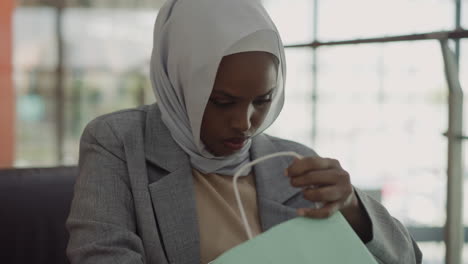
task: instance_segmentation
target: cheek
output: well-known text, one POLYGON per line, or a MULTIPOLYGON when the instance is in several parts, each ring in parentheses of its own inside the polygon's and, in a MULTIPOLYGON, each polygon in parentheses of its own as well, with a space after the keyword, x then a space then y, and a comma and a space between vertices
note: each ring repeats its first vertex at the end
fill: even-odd
POLYGON ((256 129, 260 127, 263 123, 269 111, 270 107, 270 105, 268 105, 258 110, 257 110, 251 120, 252 124, 252 126, 256 129))
POLYGON ((207 106, 203 117, 201 127, 201 132, 200 130, 202 140, 206 139, 213 138, 213 136, 217 134, 217 130, 222 126, 221 119, 219 114, 217 114, 215 110, 208 106, 207 106))

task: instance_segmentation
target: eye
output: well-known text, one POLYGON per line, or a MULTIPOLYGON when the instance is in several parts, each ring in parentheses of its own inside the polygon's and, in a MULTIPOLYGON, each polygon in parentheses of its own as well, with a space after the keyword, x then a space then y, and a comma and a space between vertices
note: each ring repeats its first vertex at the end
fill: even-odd
POLYGON ((272 99, 270 98, 266 99, 259 99, 254 101, 253 104, 257 106, 264 106, 270 103, 271 103, 272 99))
POLYGON ((230 106, 234 104, 235 103, 231 100, 220 99, 210 98, 209 101, 213 104, 219 107, 226 107, 230 106))

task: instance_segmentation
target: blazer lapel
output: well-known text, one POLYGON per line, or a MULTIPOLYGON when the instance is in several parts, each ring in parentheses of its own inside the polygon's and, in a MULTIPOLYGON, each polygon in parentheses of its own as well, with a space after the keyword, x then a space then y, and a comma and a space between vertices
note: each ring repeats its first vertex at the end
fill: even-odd
POLYGON ((160 118, 160 112, 155 104, 148 111, 146 132, 145 136, 146 154, 146 160, 156 166, 160 170, 148 170, 150 180, 149 189, 156 217, 157 222, 161 235, 169 263, 186 264, 198 264, 200 259, 198 225, 193 178, 188 156, 183 151, 174 141, 171 136, 169 131, 160 118))
MULTIPOLYGON (((259 207, 260 218, 263 231, 267 230, 273 226, 295 217, 297 212, 295 210, 282 204, 301 190, 291 186, 288 178, 284 175, 284 171, 292 161, 293 157, 277 157, 255 165, 254 169, 259 207)), ((253 160, 263 156, 281 151, 275 145, 266 135, 260 134, 253 139, 251 150, 251 159, 253 160)))
POLYGON ((181 163, 189 164, 189 160, 187 155, 176 143, 173 139, 168 129, 161 119, 161 113, 156 103, 154 104, 148 109, 145 133, 145 147, 146 159, 150 162, 170 172, 177 170, 180 167, 181 163))
POLYGON ((156 213, 157 221, 167 256, 170 263, 185 264, 193 264, 198 263, 200 259, 198 225, 194 196, 193 185, 190 168, 186 166, 182 166, 181 168, 169 174, 157 182, 150 184, 149 189, 153 203, 154 209, 156 213))
MULTIPOLYGON (((200 260, 199 236, 194 187, 192 173, 188 156, 173 140, 168 129, 161 120, 161 114, 156 104, 148 109, 145 133, 145 152, 147 161, 159 169, 155 170, 148 170, 150 180, 149 189, 158 225, 169 262, 179 264, 198 264, 200 260)), ((301 190, 291 186, 288 178, 284 176, 284 171, 293 159, 289 157, 280 157, 260 163, 254 167, 260 216, 263 232, 274 226, 297 216, 294 209, 282 204, 301 190)), ((250 155, 252 160, 281 150, 267 136, 260 134, 253 139, 250 155)))

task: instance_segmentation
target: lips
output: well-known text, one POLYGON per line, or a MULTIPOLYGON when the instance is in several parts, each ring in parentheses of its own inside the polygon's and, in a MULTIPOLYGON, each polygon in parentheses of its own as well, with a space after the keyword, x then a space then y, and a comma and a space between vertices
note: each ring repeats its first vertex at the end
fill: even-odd
POLYGON ((238 150, 242 149, 242 148, 245 144, 248 138, 243 137, 240 137, 236 138, 231 138, 224 141, 224 146, 232 150, 238 150))

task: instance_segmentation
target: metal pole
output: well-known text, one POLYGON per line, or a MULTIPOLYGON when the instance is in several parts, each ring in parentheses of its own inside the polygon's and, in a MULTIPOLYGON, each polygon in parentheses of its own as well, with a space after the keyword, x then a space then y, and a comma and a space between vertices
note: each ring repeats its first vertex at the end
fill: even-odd
POLYGON ((57 56, 56 76, 55 91, 55 102, 56 104, 55 111, 56 127, 55 125, 56 135, 56 159, 58 164, 63 164, 64 152, 64 75, 64 48, 62 27, 63 21, 62 22, 63 10, 63 1, 58 1, 56 4, 56 26, 57 56))
POLYGON ((435 40, 448 39, 446 38, 453 39, 468 38, 468 30, 460 29, 461 30, 443 31, 417 34, 393 36, 372 38, 336 41, 322 42, 316 41, 309 43, 304 44, 288 45, 284 46, 287 48, 312 47, 344 45, 362 44, 377 43, 396 42, 403 41, 407 41, 428 40, 432 39, 435 40))
MULTIPOLYGON (((461 24, 461 7, 462 3, 461 0, 456 0, 455 5, 456 5, 455 16, 455 30, 460 30, 462 29, 461 24)), ((460 39, 455 39, 455 57, 457 66, 459 67, 460 51, 460 39)))
MULTIPOLYGON (((317 48, 312 46, 312 57, 313 55, 312 62, 312 133, 311 138, 312 136, 312 144, 316 143, 318 122, 317 118, 318 90, 318 84, 317 77, 318 79, 317 68, 317 48)), ((313 3, 313 41, 317 41, 318 33, 318 0, 314 0, 313 3)))
POLYGON ((446 264, 462 264, 462 251, 464 242, 463 209, 463 148, 462 144, 463 126, 463 93, 458 76, 458 69, 455 56, 448 46, 448 40, 440 40, 445 67, 445 71, 449 92, 449 122, 447 135, 448 139, 448 164, 447 195, 447 218, 445 227, 446 259, 446 264))

